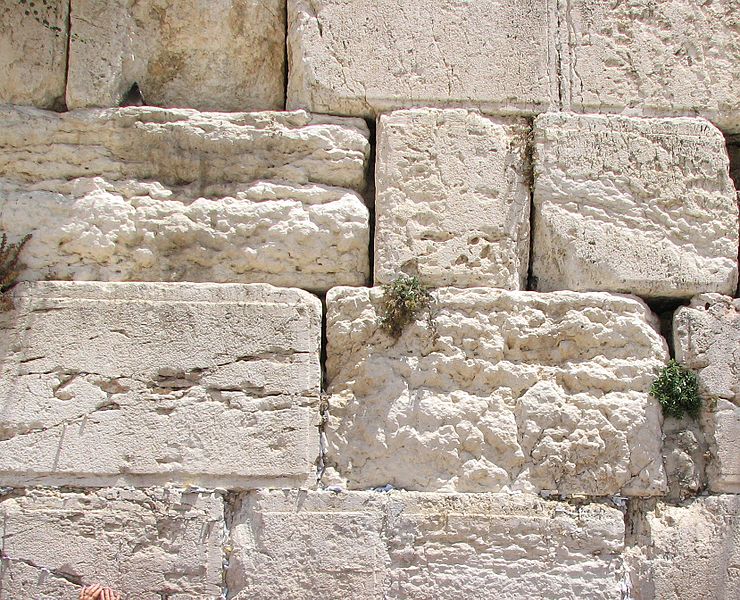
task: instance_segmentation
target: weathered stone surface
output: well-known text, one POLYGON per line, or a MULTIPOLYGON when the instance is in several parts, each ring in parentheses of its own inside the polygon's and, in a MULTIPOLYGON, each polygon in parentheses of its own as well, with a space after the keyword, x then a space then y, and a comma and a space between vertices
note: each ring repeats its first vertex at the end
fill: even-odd
POLYGON ((556 106, 558 95, 554 37, 549 35, 555 26, 555 4, 531 0, 483 0, 476 2, 462 2, 403 0, 288 0, 288 44, 289 76, 287 105, 325 113, 373 116, 379 112, 415 106, 453 106, 474 107, 503 114, 540 112, 556 106))
POLYGON ((450 285, 465 287, 480 285, 518 290, 525 288, 528 268, 530 195, 527 177, 528 169, 526 154, 528 128, 524 121, 494 119, 464 110, 415 109, 382 116, 379 123, 376 168, 376 208, 375 283, 390 283, 401 271, 418 275, 425 284, 436 287, 450 285))
POLYGON ((140 490, 108 488, 84 493, 61 492, 57 490, 32 490, 0 499, 0 519, 3 523, 0 577, 0 597, 10 599, 56 600, 78 598, 80 585, 102 583, 123 591, 124 597, 145 600, 200 598, 219 598, 221 593, 224 525, 223 500, 215 493, 157 488, 140 490))
POLYGON ((699 115, 710 119, 725 130, 740 132, 740 19, 737 0, 714 0, 710 2, 690 2, 678 0, 615 2, 604 0, 570 0, 560 3, 561 23, 560 35, 563 47, 564 107, 586 111, 622 112, 645 116, 699 115))
POLYGON ((710 490, 717 492, 740 493, 740 381, 740 300, 715 294, 704 294, 692 299, 690 306, 679 308, 674 317, 673 334, 677 360, 689 368, 698 372, 700 391, 706 407, 702 420, 706 432, 709 437, 712 456, 708 469, 710 490))
POLYGON ((347 494, 292 492, 255 492, 247 497, 236 514, 231 531, 233 551, 227 576, 227 587, 241 599, 301 598, 308 589, 317 597, 372 599, 387 598, 409 598, 451 600, 463 597, 519 600, 538 598, 620 599, 621 560, 624 531, 623 517, 617 510, 593 503, 580 509, 526 495, 514 496, 488 494, 466 495, 354 492, 347 494))
POLYGON ((655 508, 647 510, 633 521, 632 535, 628 537, 627 563, 631 572, 632 588, 630 598, 637 600, 727 600, 740 597, 740 496, 726 496, 701 497, 681 506, 669 506, 659 502, 655 508))
POLYGON ((8 0, 0 5, 0 88, 0 103, 31 105, 46 108, 61 108, 64 102, 66 74, 66 55, 68 35, 67 23, 69 3, 65 1, 45 2, 36 2, 34 7, 15 1, 8 0))
POLYGON ((539 291, 562 289, 626 292, 646 297, 688 297, 703 292, 734 293, 738 274, 738 210, 735 192, 728 174, 728 159, 722 134, 709 123, 699 119, 642 119, 617 116, 546 114, 535 119, 535 163, 533 271, 539 291))
POLYGON ((322 310, 319 300, 306 292, 254 285, 40 282, 18 286, 14 294, 16 310, 0 315, 0 485, 156 485, 163 482, 179 482, 235 488, 268 485, 301 485, 313 482, 318 445, 314 412, 320 384, 319 354, 322 310))
POLYGON ((96 106, 117 107, 134 82, 138 82, 146 103, 152 105, 226 111, 262 110, 281 110, 285 101, 285 2, 280 0, 156 0, 145 2, 130 0, 72 0, 70 57, 67 103, 70 108, 96 106))
POLYGON ((606 294, 510 292, 485 288, 462 290, 447 287, 434 292, 431 324, 423 315, 395 341, 378 326, 382 289, 334 288, 327 296, 329 408, 327 468, 324 481, 361 489, 388 483, 400 488, 424 491, 555 491, 562 494, 611 495, 652 495, 664 492, 666 484, 661 457, 660 411, 656 401, 648 396, 649 386, 667 358, 666 344, 654 329, 658 322, 642 302, 634 299, 606 294))

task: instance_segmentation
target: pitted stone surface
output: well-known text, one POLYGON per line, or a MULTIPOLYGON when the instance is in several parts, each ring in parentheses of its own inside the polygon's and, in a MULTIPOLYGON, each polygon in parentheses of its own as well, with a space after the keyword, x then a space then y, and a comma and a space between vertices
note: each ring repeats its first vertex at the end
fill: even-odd
POLYGON ((712 457, 708 470, 710 488, 715 492, 740 493, 740 381, 740 300, 716 294, 705 294, 693 298, 689 306, 679 308, 674 317, 673 332, 677 360, 698 373, 701 394, 704 400, 706 409, 702 418, 704 428, 709 438, 712 457))
POLYGON ((155 485, 162 482, 179 482, 235 488, 265 485, 303 485, 314 481, 314 463, 318 449, 314 412, 320 385, 319 351, 321 330, 321 302, 306 292, 254 285, 41 282, 18 286, 14 294, 15 310, 0 316, 0 485, 155 485))
POLYGON ((318 597, 371 599, 390 598, 412 598, 444 600, 500 597, 503 589, 507 599, 558 598, 620 599, 621 559, 625 524, 619 511, 595 503, 579 508, 526 495, 515 496, 488 494, 462 495, 356 492, 335 495, 325 492, 255 492, 244 499, 231 527, 232 550, 226 584, 239 600, 304 597, 306 589, 318 597))
POLYGON ((617 116, 546 114, 535 119, 535 162, 533 270, 538 291, 550 291, 558 289, 595 290, 633 293, 643 297, 689 297, 702 292, 734 293, 738 278, 738 209, 735 191, 728 175, 728 160, 722 133, 702 119, 642 119, 617 116))
POLYGON ((636 299, 606 294, 564 292, 544 294, 477 288, 465 290, 443 288, 434 292, 431 315, 422 316, 395 341, 379 327, 379 312, 383 291, 379 288, 334 288, 327 296, 329 411, 326 484, 337 482, 357 490, 388 483, 409 490, 470 492, 516 490, 595 495, 653 495, 665 492, 666 482, 661 459, 660 411, 656 401, 647 394, 652 382, 668 357, 665 343, 656 331, 657 322, 646 306, 636 299))
POLYGON ((560 36, 563 41, 562 65, 564 107, 586 112, 624 112, 629 114, 650 116, 697 115, 710 119, 725 131, 740 132, 740 20, 737 0, 714 0, 710 2, 689 2, 682 0, 615 2, 603 0, 570 0, 559 2, 561 18, 560 36))
POLYGON ((66 54, 68 38, 67 22, 69 5, 68 1, 36 2, 37 15, 26 14, 30 7, 17 1, 9 0, 0 5, 0 91, 0 103, 29 105, 44 108, 62 108, 64 100, 66 77, 66 54))
POLYGON ((473 107, 504 114, 529 114, 555 108, 558 96, 555 43, 552 33, 556 23, 555 4, 532 0, 485 0, 469 2, 402 0, 288 0, 288 38, 289 72, 287 107, 304 108, 319 112, 370 117, 383 111, 416 106, 452 106, 473 107))
POLYGON ((131 0, 72 0, 71 25, 73 33, 70 46, 67 104, 71 108, 98 106, 118 106, 135 81, 140 87, 146 104, 220 111, 282 110, 285 102, 285 4, 283 0, 157 0, 146 2, 131 0))
POLYGON ((130 489, 108 488, 89 492, 61 492, 57 490, 29 490, 0 498, 0 519, 3 523, 0 577, 0 597, 9 599, 32 598, 36 600, 56 600, 78 598, 80 586, 102 583, 124 592, 124 597, 145 600, 200 598, 219 598, 221 593, 224 525, 224 503, 217 494, 170 488, 130 489))
POLYGON ((526 159, 528 128, 524 121, 495 119, 464 110, 414 109, 381 116, 378 131, 376 198, 375 283, 389 283, 401 272, 418 275, 424 284, 435 287, 450 285, 465 287, 480 285, 518 290, 525 288, 528 268, 530 195, 527 176, 529 166, 526 159))

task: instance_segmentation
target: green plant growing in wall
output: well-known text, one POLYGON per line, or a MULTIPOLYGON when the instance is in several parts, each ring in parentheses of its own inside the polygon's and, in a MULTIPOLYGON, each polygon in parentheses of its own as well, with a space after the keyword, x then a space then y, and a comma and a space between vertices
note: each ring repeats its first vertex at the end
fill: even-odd
POLYGON ((696 374, 682 366, 672 358, 651 386, 650 393, 661 405, 664 415, 680 419, 686 414, 694 418, 698 417, 701 407, 701 399, 699 395, 698 384, 696 374))
POLYGON ((13 306, 12 299, 8 293, 15 284, 18 273, 17 268, 19 255, 23 247, 31 237, 30 233, 22 238, 20 242, 14 243, 8 243, 7 235, 3 232, 0 238, 0 312, 10 310, 13 306))
POLYGON ((407 324, 411 323, 419 312, 429 307, 432 299, 430 292, 422 285, 417 277, 401 274, 393 282, 383 285, 384 295, 380 321, 381 327, 393 337, 398 338, 407 324))

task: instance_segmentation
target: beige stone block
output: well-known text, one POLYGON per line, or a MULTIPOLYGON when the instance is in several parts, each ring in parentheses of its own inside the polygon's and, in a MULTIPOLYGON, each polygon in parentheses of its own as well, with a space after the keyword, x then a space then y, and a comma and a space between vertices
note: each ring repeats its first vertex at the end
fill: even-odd
POLYGON ((224 508, 222 498, 215 493, 169 488, 134 489, 108 488, 84 493, 44 489, 22 491, 0 498, 0 519, 3 523, 2 568, 0 572, 0 596, 5 599, 33 598, 37 600, 77 599, 81 585, 104 584, 123 592, 123 597, 144 600, 199 598, 217 599, 221 595, 224 523, 224 508))
POLYGON ((308 485, 315 481, 314 463, 318 452, 315 407, 320 389, 319 354, 322 310, 318 299, 305 292, 255 285, 41 282, 18 286, 13 294, 16 310, 0 315, 0 485, 156 485, 166 482, 237 488, 272 485, 308 485))
POLYGON ((138 83, 146 105, 225 111, 266 110, 282 110, 285 102, 285 3, 280 0, 151 0, 144 2, 133 0, 72 0, 70 57, 67 103, 70 108, 118 106, 133 84, 138 83))
POLYGON ((441 288, 433 293, 431 313, 422 313, 395 341, 378 324, 383 295, 381 288, 334 288, 327 296, 329 411, 325 481, 359 489, 390 484, 400 489, 453 492, 514 491, 596 495, 657 495, 667 490, 661 457, 660 408, 647 392, 668 357, 666 344, 656 331, 657 320, 638 299, 601 293, 555 293, 513 292, 488 288, 459 289, 441 288))
POLYGON ((562 114, 540 115, 535 121, 535 162, 533 270, 538 291, 562 289, 625 292, 648 298, 672 297, 685 298, 704 292, 734 293, 738 278, 738 208, 734 189, 728 174, 728 159, 722 134, 707 121, 696 119, 645 119, 617 116, 562 114))
POLYGON ((462 495, 356 492, 341 494, 294 492, 256 492, 247 497, 237 512, 231 529, 232 551, 227 578, 228 590, 239 599, 302 598, 307 590, 319 597, 371 599, 388 598, 409 598, 451 600, 462 597, 496 598, 506 589, 506 599, 519 600, 534 598, 585 598, 618 600, 624 525, 620 511, 596 504, 579 508, 526 495, 515 496, 488 494, 462 495))
POLYGON ((289 73, 287 106, 306 108, 318 112, 371 117, 380 112, 416 106, 474 107, 502 114, 529 114, 557 107, 558 91, 553 30, 556 23, 555 4, 532 0, 485 0, 466 2, 403 0, 288 0, 288 47, 289 73))
POLYGON ((416 109, 393 112, 380 118, 376 164, 376 210, 375 283, 389 283, 401 272, 418 275, 423 284, 435 287, 451 285, 462 287, 481 285, 519 290, 525 288, 528 268, 530 195, 528 181, 527 141, 529 129, 523 120, 506 120, 487 117, 465 110, 416 109))

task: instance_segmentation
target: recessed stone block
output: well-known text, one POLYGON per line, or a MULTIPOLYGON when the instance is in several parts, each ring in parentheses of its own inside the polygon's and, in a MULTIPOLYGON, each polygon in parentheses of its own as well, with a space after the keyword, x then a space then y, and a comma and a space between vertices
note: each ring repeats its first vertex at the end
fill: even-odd
POLYGON ((436 287, 450 285, 465 287, 480 285, 518 290, 525 288, 528 268, 530 195, 527 176, 529 167, 526 158, 528 128, 524 121, 495 119, 464 110, 416 109, 393 112, 380 118, 376 166, 376 208, 375 283, 389 283, 401 272, 418 275, 423 283, 436 287))

